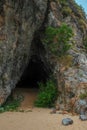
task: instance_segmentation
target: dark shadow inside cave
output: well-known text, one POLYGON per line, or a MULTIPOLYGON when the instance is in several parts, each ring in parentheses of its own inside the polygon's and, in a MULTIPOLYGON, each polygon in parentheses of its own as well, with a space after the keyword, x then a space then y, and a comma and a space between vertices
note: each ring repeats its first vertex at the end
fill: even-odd
POLYGON ((25 105, 23 107, 27 106, 31 106, 33 104, 37 97, 39 90, 38 92, 39 88, 39 87, 38 83, 41 82, 45 83, 48 79, 50 76, 52 72, 52 68, 49 62, 47 54, 43 44, 41 43, 40 39, 36 38, 32 41, 32 42, 30 50, 29 57, 30 57, 29 62, 22 75, 20 78, 19 82, 18 82, 14 91, 14 95, 15 94, 19 95, 22 94, 24 98, 23 104, 25 105))
POLYGON ((37 58, 39 57, 33 56, 30 60, 30 61, 22 76, 20 80, 17 84, 17 87, 23 88, 21 87, 26 88, 38 88, 38 83, 41 82, 46 82, 47 78, 48 80, 49 74, 45 67, 43 61, 42 63, 41 59, 37 58))
POLYGON ((38 88, 38 83, 41 82, 46 82, 50 75, 51 71, 50 65, 49 64, 46 58, 46 52, 44 46, 41 42, 39 38, 36 37, 33 41, 31 47, 31 54, 28 66, 26 68, 22 76, 21 77, 20 81, 17 83, 17 87, 30 88, 38 88))

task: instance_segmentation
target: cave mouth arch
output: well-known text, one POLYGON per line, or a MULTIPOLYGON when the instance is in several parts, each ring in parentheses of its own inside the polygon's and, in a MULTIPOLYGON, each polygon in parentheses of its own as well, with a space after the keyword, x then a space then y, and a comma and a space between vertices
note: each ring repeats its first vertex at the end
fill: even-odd
POLYGON ((34 88, 38 88, 38 83, 41 82, 45 83, 50 76, 52 72, 52 68, 47 58, 47 54, 46 50, 39 37, 34 37, 33 41, 32 42, 30 50, 31 50, 30 55, 30 57, 29 62, 22 75, 19 81, 16 86, 19 87, 34 88))
POLYGON ((18 93, 18 95, 22 94, 24 98, 23 104, 21 105, 25 105, 22 107, 34 106, 34 102, 36 99, 39 91, 39 87, 38 83, 41 82, 46 83, 46 82, 50 77, 51 73, 52 75, 52 70, 53 68, 48 59, 48 55, 46 54, 48 54, 42 43, 39 38, 36 37, 32 42, 30 50, 29 61, 21 77, 20 78, 20 79, 16 85, 16 87, 14 93, 18 93))
POLYGON ((30 59, 30 60, 28 65, 24 71, 19 81, 16 86, 20 88, 24 87, 27 88, 38 88, 38 83, 41 82, 46 82, 47 78, 48 80, 49 74, 45 67, 43 62, 38 57, 34 56, 30 59))
POLYGON ((31 107, 29 108, 31 108, 35 106, 34 104, 37 98, 39 91, 39 87, 38 83, 41 82, 45 83, 48 79, 50 75, 50 70, 48 69, 49 65, 48 65, 41 60, 41 58, 35 55, 31 56, 31 57, 29 61, 29 63, 25 69, 19 81, 16 86, 14 93, 14 95, 22 95, 23 99, 22 103, 21 104, 21 108, 24 109, 31 107))

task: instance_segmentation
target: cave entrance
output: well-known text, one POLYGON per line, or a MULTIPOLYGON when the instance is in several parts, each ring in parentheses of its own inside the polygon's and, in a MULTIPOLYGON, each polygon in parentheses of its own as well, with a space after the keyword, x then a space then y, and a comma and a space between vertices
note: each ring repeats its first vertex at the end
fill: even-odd
POLYGON ((47 71, 45 66, 43 62, 42 63, 41 59, 36 56, 32 56, 27 67, 24 72, 19 82, 18 82, 14 92, 14 95, 19 94, 17 95, 22 95, 24 98, 23 102, 22 102, 20 107, 23 109, 34 107, 34 103, 37 97, 39 89, 38 83, 41 82, 46 82, 46 80, 47 80, 49 76, 48 71, 47 71))
POLYGON ((38 84, 39 82, 43 82, 45 83, 49 77, 49 76, 51 72, 51 68, 47 59, 46 58, 46 51, 43 44, 42 43, 38 37, 37 38, 36 36, 32 42, 31 47, 30 51, 31 49, 31 57, 30 55, 29 63, 26 68, 20 80, 17 85, 18 87, 23 88, 21 87, 30 88, 38 88, 38 84))
POLYGON ((18 94, 20 93, 24 96, 24 100, 22 104, 22 106, 29 106, 33 105, 34 101, 35 101, 38 94, 39 87, 38 83, 41 82, 45 83, 49 77, 51 72, 51 68, 47 59, 46 58, 46 52, 43 45, 39 39, 37 37, 32 43, 31 47, 30 51, 31 50, 30 56, 29 63, 25 69, 21 77, 19 82, 18 82, 16 86, 16 90, 18 94))
POLYGON ((48 72, 45 67, 44 63, 39 58, 35 56, 31 57, 31 58, 28 65, 25 70, 20 80, 17 84, 17 87, 20 88, 39 88, 38 83, 41 82, 46 82, 46 80, 47 80, 49 76, 48 72))

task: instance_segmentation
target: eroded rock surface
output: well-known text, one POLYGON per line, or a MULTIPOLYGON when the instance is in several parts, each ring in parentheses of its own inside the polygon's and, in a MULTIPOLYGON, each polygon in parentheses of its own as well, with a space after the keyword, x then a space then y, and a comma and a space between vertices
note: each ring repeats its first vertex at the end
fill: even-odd
MULTIPOLYGON (((82 94, 84 95, 87 90, 87 54, 84 48, 83 42, 85 37, 87 36, 87 21, 83 13, 83 16, 79 16, 82 14, 79 14, 79 9, 77 12, 76 4, 71 1, 67 1, 67 3, 63 3, 61 0, 57 1, 58 2, 51 1, 50 5, 50 9, 48 17, 49 17, 48 24, 49 25, 55 27, 59 27, 63 22, 72 27, 74 35, 71 40, 70 43, 72 45, 72 49, 68 51, 68 56, 61 57, 61 59, 59 62, 57 59, 54 71, 54 73, 57 79, 58 83, 59 96, 58 99, 57 103, 60 104, 60 108, 63 109, 72 111, 76 111, 80 112, 77 107, 77 105, 80 100, 81 93, 82 94), (78 23, 80 22, 80 19, 84 21, 85 25, 83 25, 84 27, 82 28, 82 24, 78 23), (71 10, 67 13, 66 8, 71 10), (68 13, 73 12, 70 14, 68 13), (67 7, 66 5, 67 4, 67 7)), ((53 59, 51 59, 51 63, 52 62, 53 59)), ((83 97, 85 98, 87 97, 83 97)), ((85 100, 87 99, 83 99, 85 100)), ((81 107, 80 109, 82 109, 81 107)), ((55 60, 53 61, 54 62, 55 60)), ((80 108, 80 105, 79 106, 80 108)))
MULTIPOLYGON (((79 100, 80 95, 85 93, 87 89, 87 53, 84 48, 83 43, 83 42, 87 35, 87 21, 84 14, 79 10, 78 10, 76 5, 73 1, 67 0, 67 2, 63 3, 62 2, 64 1, 58 0, 25 0, 1 0, 0 3, 0 104, 2 104, 10 94, 12 89, 15 88, 16 84, 19 80, 30 59, 35 56, 40 56, 40 59, 43 63, 46 71, 49 71, 49 68, 51 68, 50 63, 53 67, 52 70, 56 79, 58 82, 58 90, 60 95, 59 96, 57 102, 61 109, 72 110, 78 110, 77 106, 76 106, 80 99, 79 100), (62 57, 60 61, 56 60, 52 55, 48 49, 43 47, 41 51, 41 45, 39 49, 38 50, 38 45, 37 47, 34 40, 38 41, 36 43, 40 41, 41 43, 42 32, 43 34, 44 32, 44 28, 49 26, 58 27, 63 24, 61 23, 66 23, 67 25, 72 27, 74 35, 71 40, 70 43, 72 46, 71 50, 68 51, 68 57, 62 57), (36 39, 35 38, 35 33, 38 34, 36 38, 36 39), (31 46, 32 42, 35 46, 31 46), (43 48, 47 50, 42 51, 43 48), (40 40, 36 40, 37 38, 40 40), (67 6, 67 11, 66 9, 67 6), (31 41, 33 40, 34 42, 31 41), (44 60, 47 59, 46 61, 44 60)), ((43 46, 44 46, 43 42, 42 45, 43 46)))
POLYGON ((39 29, 43 22, 45 18, 45 14, 47 9, 47 5, 48 1, 46 0, 5 0, 1 0, 0 3, 0 104, 2 104, 6 99, 11 92, 11 91, 15 86, 23 72, 29 61, 30 55, 30 49, 31 43, 33 39, 35 31, 39 29))

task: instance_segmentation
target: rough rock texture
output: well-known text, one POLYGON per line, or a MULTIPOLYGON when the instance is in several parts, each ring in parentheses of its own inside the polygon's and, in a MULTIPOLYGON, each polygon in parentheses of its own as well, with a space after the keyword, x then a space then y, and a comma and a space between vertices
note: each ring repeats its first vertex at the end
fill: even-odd
POLYGON ((23 72, 29 61, 31 43, 33 39, 35 31, 39 29, 45 18, 45 14, 47 9, 47 0, 6 0, 0 0, 0 23, 0 104, 2 104, 6 99, 11 92, 11 91, 15 86, 23 72))
POLYGON ((81 99, 75 102, 77 103, 75 104, 76 108, 76 112, 77 112, 81 115, 86 115, 87 117, 87 99, 85 100, 86 99, 81 99))
POLYGON ((44 70, 49 72, 51 69, 54 73, 54 75, 58 82, 58 90, 60 93, 59 98, 58 96, 57 104, 60 104, 60 108, 63 109, 73 110, 77 109, 78 111, 77 105, 79 101, 79 97, 80 95, 85 93, 87 89, 87 54, 83 46, 83 41, 87 35, 87 21, 83 12, 76 7, 78 6, 72 1, 74 0, 67 0, 64 4, 63 2, 65 1, 57 0, 23 0, 1 0, 0 3, 0 105, 4 102, 11 92, 12 89, 15 88, 16 84, 20 78, 29 61, 29 59, 33 59, 36 63, 35 58, 39 56, 38 60, 40 58, 41 63, 43 63, 44 69, 44 70), (43 42, 41 46, 38 42, 41 42, 42 33, 43 33, 45 27, 49 26, 58 27, 64 22, 73 29, 74 35, 70 42, 72 46, 72 48, 68 53, 69 57, 62 57, 59 61, 53 57, 53 56, 47 48, 45 48, 43 42), (53 66, 55 67, 51 68, 51 64, 53 66))
MULTIPOLYGON (((68 56, 62 57, 60 61, 57 60, 56 63, 54 71, 54 73, 58 81, 58 86, 59 94, 60 94, 58 98, 57 103, 60 104, 60 108, 63 109, 81 112, 79 111, 78 110, 77 103, 80 99, 79 98, 80 95, 85 93, 87 90, 87 55, 85 51, 85 49, 83 49, 83 40, 87 35, 87 22, 85 17, 80 16, 79 11, 78 9, 77 11, 76 4, 72 2, 74 1, 67 1, 67 4, 70 8, 72 12, 71 14, 67 13, 66 9, 63 13, 63 8, 66 7, 67 9, 66 5, 62 4, 61 5, 62 1, 58 0, 60 1, 50 3, 50 11, 48 17, 49 17, 48 24, 48 25, 56 27, 59 27, 61 24, 63 22, 72 27, 74 34, 74 35, 71 41, 72 49, 68 51, 68 56), (82 25, 79 22, 79 18, 82 19, 84 19, 85 27, 86 28, 81 28, 82 25)), ((86 103, 85 105, 87 105, 86 103)), ((52 62, 52 59, 51 60, 52 62)), ((79 106, 80 108, 80 105, 79 106)))
POLYGON ((87 120, 87 116, 84 115, 80 115, 79 119, 83 120, 81 121, 86 121, 87 120))

